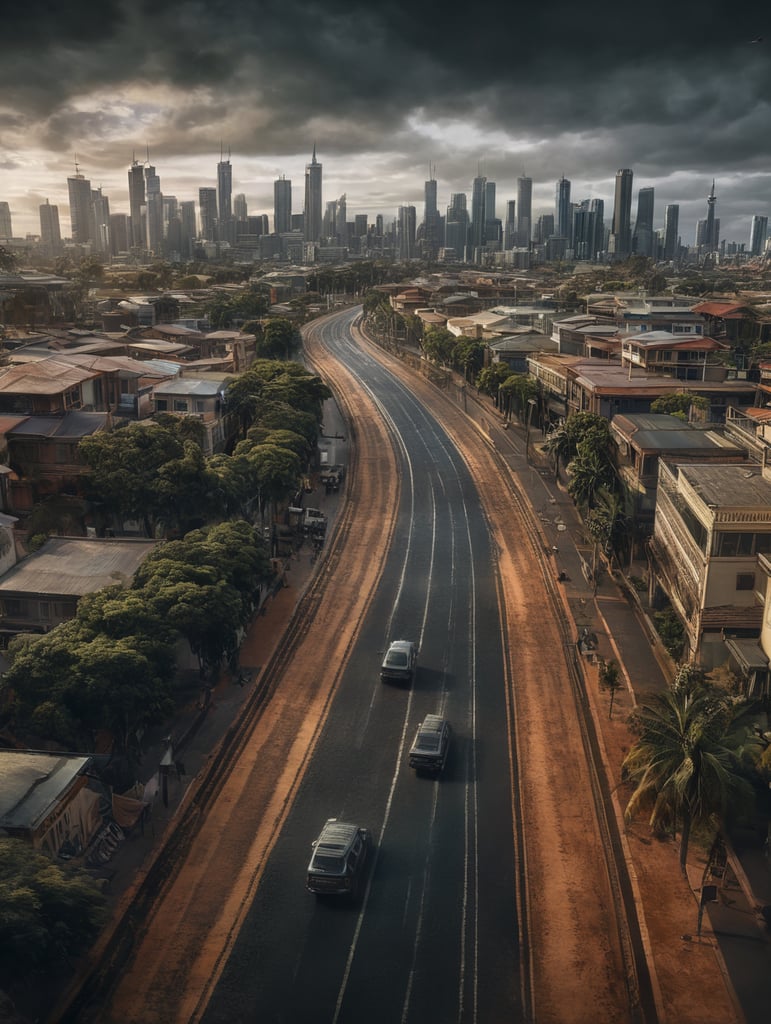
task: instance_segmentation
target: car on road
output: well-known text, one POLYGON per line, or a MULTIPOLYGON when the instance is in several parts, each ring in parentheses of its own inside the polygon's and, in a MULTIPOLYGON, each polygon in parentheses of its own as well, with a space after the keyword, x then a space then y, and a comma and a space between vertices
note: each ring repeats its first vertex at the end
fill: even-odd
POLYGON ((389 645, 382 662, 380 672, 380 679, 384 682, 405 682, 409 683, 413 680, 417 663, 417 646, 415 642, 407 640, 394 640, 389 645))
POLYGON ((418 774, 429 774, 438 775, 444 767, 447 759, 451 737, 451 726, 447 720, 438 715, 428 713, 418 728, 412 745, 409 751, 409 766, 415 769, 418 774))
POLYGON ((371 838, 368 829, 330 817, 325 823, 318 837, 312 844, 313 851, 307 870, 306 889, 317 895, 354 895, 358 888, 369 853, 371 838))

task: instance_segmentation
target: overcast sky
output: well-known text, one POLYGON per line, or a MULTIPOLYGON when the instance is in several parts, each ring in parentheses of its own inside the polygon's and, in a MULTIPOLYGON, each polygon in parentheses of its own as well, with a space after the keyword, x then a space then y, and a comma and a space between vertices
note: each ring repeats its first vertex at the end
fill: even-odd
POLYGON ((747 243, 753 214, 771 215, 771 13, 757 0, 741 4, 704 0, 654 0, 631 6, 612 0, 523 4, 518 0, 458 6, 426 0, 379 0, 371 5, 350 0, 35 0, 4 5, 0 43, 0 199, 10 203, 15 236, 39 231, 38 205, 48 199, 58 205, 63 234, 70 235, 67 184, 76 156, 81 172, 110 197, 111 212, 128 212, 127 167, 148 149, 165 193, 196 200, 199 186, 214 186, 221 145, 232 154, 233 194, 246 193, 250 213, 273 215, 273 180, 282 174, 293 181, 293 212, 302 212, 304 169, 315 143, 323 171, 324 202, 346 193, 349 220, 357 213, 393 217, 399 205, 414 204, 422 220, 424 183, 434 165, 442 213, 454 191, 471 193, 471 180, 480 172, 497 183, 497 215, 502 218, 522 172, 533 178, 533 212, 553 212, 556 180, 563 175, 572 180, 572 199, 603 198, 611 219, 615 171, 626 166, 634 171, 633 219, 639 187, 655 186, 655 227, 662 227, 665 204, 679 203, 682 241, 691 245, 714 177, 722 238, 747 243))

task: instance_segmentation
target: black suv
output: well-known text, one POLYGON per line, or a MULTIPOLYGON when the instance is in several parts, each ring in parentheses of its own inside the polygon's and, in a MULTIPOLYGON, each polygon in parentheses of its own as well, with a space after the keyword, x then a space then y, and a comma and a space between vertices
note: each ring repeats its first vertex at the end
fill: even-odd
POLYGON ((307 870, 306 888, 317 895, 353 895, 357 889, 369 851, 371 839, 368 829, 330 817, 326 822, 317 839, 312 843, 313 851, 307 870))
POLYGON ((409 767, 416 769, 417 773, 438 774, 442 771, 446 762, 451 738, 451 728, 448 722, 440 716, 429 713, 418 728, 415 738, 409 752, 409 767))

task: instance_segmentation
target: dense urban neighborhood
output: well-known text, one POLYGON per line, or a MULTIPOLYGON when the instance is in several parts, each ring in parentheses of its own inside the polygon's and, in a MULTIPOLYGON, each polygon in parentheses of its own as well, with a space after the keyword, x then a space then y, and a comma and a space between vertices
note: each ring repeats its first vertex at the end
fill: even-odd
MULTIPOLYGON (((238 678, 240 642, 283 580, 290 558, 302 547, 323 551, 327 517, 311 506, 319 482, 330 492, 328 465, 338 462, 321 413, 334 392, 304 356, 301 331, 333 310, 361 307, 361 325, 371 341, 459 403, 480 400, 503 427, 523 436, 526 463, 567 491, 583 524, 582 571, 590 587, 604 577, 618 580, 658 638, 672 679, 669 692, 632 710, 623 778, 630 786, 629 816, 644 810, 654 831, 679 833, 684 866, 689 841, 730 844, 731 827, 753 828, 767 853, 771 770, 771 463, 771 274, 761 260, 757 266, 668 268, 638 256, 603 267, 557 262, 522 271, 370 261, 266 270, 233 263, 112 267, 90 257, 45 268, 23 268, 7 252, 0 276, 0 631, 4 648, 0 691, 0 864, 2 925, 2 986, 18 995, 18 976, 32 978, 88 948, 105 922, 103 897, 88 878, 116 845, 109 828, 128 834, 145 822, 146 797, 135 784, 145 738, 165 728, 192 693, 203 715, 222 672, 238 678)), ((622 681, 613 659, 599 663, 599 679, 611 702, 622 681)), ((344 467, 335 466, 334 492, 345 489, 344 467)), ((171 750, 167 767, 185 756, 171 750)))

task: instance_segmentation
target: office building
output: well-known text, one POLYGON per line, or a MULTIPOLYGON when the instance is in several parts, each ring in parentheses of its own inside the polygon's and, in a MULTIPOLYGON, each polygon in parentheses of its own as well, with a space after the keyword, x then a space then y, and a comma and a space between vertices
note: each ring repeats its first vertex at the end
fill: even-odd
POLYGON ((291 232, 292 228, 292 183, 283 175, 274 182, 274 233, 281 234, 291 232))
POLYGON ((567 247, 570 247, 572 224, 571 182, 563 176, 558 181, 556 185, 554 229, 553 233, 566 240, 567 247))
POLYGON ((632 243, 632 249, 635 254, 647 257, 654 257, 654 242, 655 238, 653 226, 654 214, 654 188, 640 188, 638 195, 638 207, 632 243))
POLYGON ((412 206, 401 206, 398 211, 398 236, 399 258, 405 260, 414 258, 415 254, 416 228, 416 208, 412 206))
POLYGON ((572 228, 573 248, 575 259, 581 261, 594 261, 597 257, 596 243, 597 231, 596 225, 597 211, 591 207, 592 201, 587 199, 578 203, 573 212, 573 223, 572 228))
POLYGON ((472 201, 470 235, 470 242, 472 251, 482 247, 485 241, 485 223, 486 219, 485 204, 487 179, 483 176, 476 176, 472 184, 472 201))
POLYGON ((13 237, 12 232, 12 226, 10 206, 6 200, 0 203, 0 238, 5 239, 10 239, 13 237))
POLYGON ((91 182, 80 173, 76 164, 76 173, 67 179, 68 186, 72 242, 79 244, 88 244, 91 240, 91 182))
POLYGON ((548 238, 556 234, 555 229, 555 218, 554 214, 543 214, 538 218, 533 235, 533 241, 540 245, 544 245, 548 238))
POLYGON ((217 193, 214 187, 200 187, 199 195, 200 236, 202 240, 212 242, 216 240, 217 204, 217 193))
POLYGON ((485 207, 484 242, 485 246, 492 248, 500 248, 502 240, 502 225, 500 220, 496 216, 496 183, 488 180, 485 187, 485 207))
POLYGON ((663 258, 667 261, 672 261, 677 259, 679 254, 679 204, 672 204, 665 207, 665 215, 663 249, 663 258))
POLYGON ((517 245, 517 230, 516 209, 517 205, 515 200, 508 200, 506 206, 506 214, 503 231, 503 246, 504 250, 510 250, 517 245))
POLYGON ((305 173, 304 237, 306 242, 318 243, 322 236, 322 221, 323 217, 322 194, 322 164, 317 161, 315 144, 314 144, 311 162, 306 166, 305 173))
MULTIPOLYGON (((45 203, 39 206, 41 234, 41 243, 48 255, 54 255, 60 252, 62 247, 58 209, 57 205, 51 205, 48 198, 45 203)), ((3 204, 0 204, 0 237, 6 237, 2 235, 3 204)))
POLYGON ((192 257, 194 240, 197 238, 197 231, 195 205, 193 200, 180 202, 180 255, 182 259, 188 259, 192 257))
POLYGON ((122 253, 127 253, 131 245, 131 238, 130 231, 131 219, 126 213, 112 213, 110 216, 110 251, 112 256, 117 256, 122 253))
POLYGON ((451 249, 458 260, 465 261, 469 232, 469 220, 467 208, 467 196, 463 193, 451 194, 450 204, 447 209, 445 224, 445 249, 451 249))
POLYGON ((143 166, 133 156, 131 165, 128 170, 129 210, 131 233, 131 246, 143 249, 145 248, 144 235, 144 223, 142 213, 142 209, 145 203, 145 184, 143 166))
POLYGON ((221 152, 221 158, 217 165, 217 221, 218 225, 217 240, 226 241, 232 245, 235 241, 235 231, 232 207, 232 168, 229 155, 227 159, 223 158, 221 152))
POLYGON ((756 256, 764 255, 768 230, 768 217, 755 215, 752 219, 750 241, 750 256, 756 256))
POLYGON ((529 247, 532 236, 532 178, 522 176, 518 178, 517 199, 517 246, 523 248, 529 247))
POLYGON ((104 254, 109 254, 111 250, 110 239, 110 219, 109 198, 102 194, 101 187, 91 191, 90 210, 90 216, 91 220, 90 235, 93 247, 96 252, 104 254))
POLYGON ((613 256, 618 259, 627 259, 632 253, 631 225, 631 216, 633 177, 633 171, 629 169, 621 169, 616 173, 613 219, 611 232, 610 251, 613 256))
POLYGON ((430 169, 430 178, 424 184, 424 212, 422 245, 424 256, 429 259, 435 259, 442 244, 442 219, 438 210, 437 199, 437 183, 430 169))
POLYGON ((235 195, 233 202, 233 214, 236 222, 243 222, 247 220, 248 210, 246 195, 242 193, 235 195))

